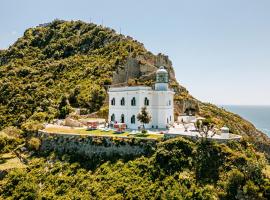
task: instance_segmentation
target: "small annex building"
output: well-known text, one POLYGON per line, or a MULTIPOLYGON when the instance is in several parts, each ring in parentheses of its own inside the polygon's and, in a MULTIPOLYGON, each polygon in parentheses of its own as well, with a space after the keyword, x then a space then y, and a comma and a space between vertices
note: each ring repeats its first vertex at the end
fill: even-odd
POLYGON ((142 107, 146 107, 152 119, 149 124, 145 124, 145 128, 148 129, 154 128, 155 129, 163 129, 167 128, 174 123, 174 92, 169 87, 169 76, 167 71, 164 67, 160 67, 156 72, 156 81, 154 87, 141 86, 123 87, 110 87, 108 91, 109 97, 109 117, 108 121, 112 124, 119 123, 125 123, 129 129, 138 129, 142 124, 137 120, 137 116, 141 111, 142 107))

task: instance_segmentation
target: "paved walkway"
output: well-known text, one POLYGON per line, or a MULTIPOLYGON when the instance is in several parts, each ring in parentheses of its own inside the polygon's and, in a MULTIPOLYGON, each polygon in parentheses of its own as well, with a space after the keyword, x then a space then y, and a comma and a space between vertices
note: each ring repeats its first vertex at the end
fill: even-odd
MULTIPOLYGON (((180 124, 176 124, 168 130, 152 129, 148 130, 148 134, 156 135, 160 135, 159 136, 164 134, 165 137, 174 137, 181 136, 193 138, 201 138, 202 136, 196 129, 193 123, 189 123, 191 124, 184 124, 186 125, 180 124)), ((237 140, 241 139, 241 136, 232 134, 229 135, 229 139, 228 137, 224 137, 224 135, 217 134, 213 135, 210 131, 208 138, 210 139, 219 140, 237 140)), ((85 129, 86 127, 73 128, 64 126, 54 125, 50 124, 45 127, 49 127, 66 129, 70 130, 73 129, 77 129, 77 130, 81 129, 85 129)), ((130 135, 139 133, 139 131, 135 130, 128 130, 126 131, 130 133, 130 135)), ((70 133, 68 135, 88 135, 90 134, 74 133, 70 134, 70 133)), ((120 136, 120 135, 117 137, 121 137, 125 138, 128 136, 120 136)), ((104 133, 104 137, 109 136, 105 133, 104 133)), ((101 127, 98 129, 102 130, 105 129, 101 127)), ((64 135, 66 133, 56 133, 58 134, 62 134, 64 135)), ((110 129, 108 130, 112 130, 114 129, 110 129)))
MULTIPOLYGON (((175 125, 174 128, 170 128, 167 134, 165 134, 166 137, 166 135, 170 137, 183 136, 194 138, 201 138, 202 136, 196 129, 194 125, 194 124, 190 123, 192 124, 188 124, 182 125, 184 124, 175 125)), ((209 132, 209 136, 208 137, 209 139, 218 140, 238 140, 242 138, 242 137, 238 135, 232 134, 229 135, 229 138, 224 136, 225 135, 218 134, 218 133, 213 135, 213 132, 209 132)))

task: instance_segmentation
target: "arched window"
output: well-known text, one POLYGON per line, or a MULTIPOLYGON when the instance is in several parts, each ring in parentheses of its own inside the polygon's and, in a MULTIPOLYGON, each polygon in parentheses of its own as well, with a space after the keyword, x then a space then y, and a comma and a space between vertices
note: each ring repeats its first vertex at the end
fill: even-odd
POLYGON ((131 124, 135 124, 135 121, 136 119, 134 114, 131 118, 131 124))
POLYGON ((136 100, 134 96, 131 101, 131 106, 136 106, 136 100))
POLYGON ((125 118, 123 113, 121 116, 121 123, 125 123, 125 118))
POLYGON ((172 120, 172 116, 170 116, 170 123, 172 120))
POLYGON ((111 101, 111 105, 115 105, 115 99, 114 97, 111 101))
POLYGON ((111 116, 111 121, 114 122, 115 120, 115 115, 113 113, 111 116))
POLYGON ((123 97, 120 102, 120 105, 123 106, 125 105, 125 98, 123 97))
POLYGON ((171 106, 171 100, 169 100, 169 106, 171 106))
POLYGON ((144 103, 145 106, 149 106, 149 99, 146 97, 145 96, 144 103))

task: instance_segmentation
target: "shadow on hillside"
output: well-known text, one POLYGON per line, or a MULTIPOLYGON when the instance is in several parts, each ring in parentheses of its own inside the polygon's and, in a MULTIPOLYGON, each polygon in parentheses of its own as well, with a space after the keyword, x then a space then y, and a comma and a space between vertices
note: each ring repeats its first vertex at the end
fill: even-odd
POLYGON ((79 163, 82 168, 93 171, 106 162, 115 163, 120 160, 125 163, 134 160, 143 156, 145 157, 149 157, 153 155, 153 151, 150 151, 144 154, 132 155, 121 155, 116 153, 114 154, 110 154, 109 156, 104 153, 102 154, 93 154, 91 157, 78 154, 74 153, 63 153, 55 151, 52 151, 48 152, 43 152, 35 153, 34 156, 37 157, 48 159, 48 158, 67 162, 72 163, 79 163))

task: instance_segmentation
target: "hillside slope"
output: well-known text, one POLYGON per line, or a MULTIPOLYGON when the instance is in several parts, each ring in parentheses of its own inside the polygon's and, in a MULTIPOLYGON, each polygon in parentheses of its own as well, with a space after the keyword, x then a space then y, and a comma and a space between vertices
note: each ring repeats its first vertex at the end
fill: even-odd
POLYGON ((62 117, 69 112, 70 107, 78 107, 85 108, 88 113, 98 111, 106 102, 106 92, 107 86, 112 84, 125 85, 137 85, 142 84, 151 85, 154 80, 154 72, 160 65, 164 65, 169 71, 171 80, 170 85, 176 92, 175 100, 176 114, 182 113, 189 109, 199 112, 203 116, 211 116, 219 126, 227 125, 233 132, 247 137, 261 150, 270 153, 270 141, 268 137, 259 131, 250 123, 238 116, 212 105, 203 103, 193 98, 186 89, 177 83, 172 64, 168 57, 162 54, 154 55, 145 49, 143 45, 130 37, 117 34, 114 30, 100 26, 79 21, 64 21, 56 20, 51 23, 26 30, 23 36, 6 50, 0 51, 0 129, 11 125, 19 127, 28 121, 49 121, 56 117, 62 117))
MULTIPOLYGON (((0 198, 7 199, 102 199, 176 199, 199 200, 215 200, 220 199, 224 200, 249 199, 265 200, 270 198, 270 183, 269 164, 267 167, 264 157, 256 152, 253 147, 245 142, 224 144, 215 144, 207 142, 197 143, 181 138, 178 138, 159 143, 157 148, 153 154, 148 157, 130 158, 127 160, 116 160, 113 157, 104 161, 104 158, 98 159, 101 163, 95 168, 82 167, 82 163, 93 164, 92 162, 76 155, 77 162, 71 162, 71 155, 58 158, 52 155, 41 158, 35 158, 29 164, 27 169, 20 169, 12 170, 2 181, 0 178, 0 198)), ((94 165, 98 165, 95 161, 94 165)))

